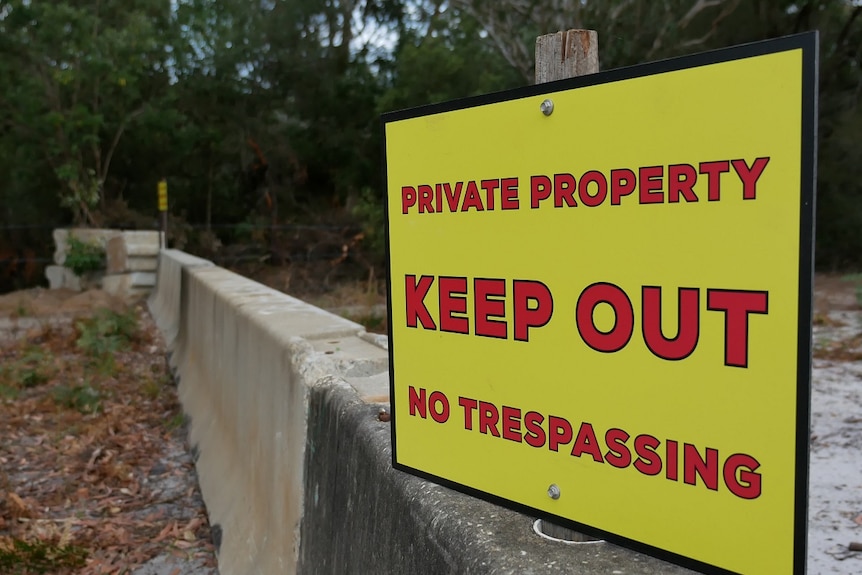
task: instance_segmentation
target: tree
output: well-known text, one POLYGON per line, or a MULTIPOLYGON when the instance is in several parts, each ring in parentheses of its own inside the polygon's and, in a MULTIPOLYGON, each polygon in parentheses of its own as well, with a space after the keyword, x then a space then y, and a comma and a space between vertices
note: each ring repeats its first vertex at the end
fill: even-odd
POLYGON ((96 223, 92 210, 106 198, 106 186, 114 157, 125 133, 147 109, 167 82, 166 59, 159 31, 166 18, 165 3, 158 0, 99 0, 67 2, 40 2, 13 0, 0 3, 0 83, 5 89, 0 115, 3 124, 20 145, 33 147, 48 166, 61 187, 60 204, 71 209, 78 223, 96 223))

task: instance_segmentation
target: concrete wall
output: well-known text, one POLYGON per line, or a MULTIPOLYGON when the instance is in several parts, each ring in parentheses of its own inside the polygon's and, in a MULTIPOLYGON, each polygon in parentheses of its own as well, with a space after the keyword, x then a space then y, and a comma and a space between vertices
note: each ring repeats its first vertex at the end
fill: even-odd
POLYGON ((291 574, 398 574, 493 573, 676 574, 688 571, 606 543, 566 544, 545 540, 531 531, 534 519, 458 493, 392 469, 389 423, 378 420, 380 407, 388 408, 388 356, 383 338, 365 333, 361 326, 181 252, 167 249, 160 254, 158 285, 149 302, 152 313, 167 339, 184 409, 191 420, 190 440, 196 450, 200 483, 218 545, 219 568, 222 575, 291 574))
POLYGON ((125 231, 110 229, 100 229, 80 228, 78 229, 56 229, 53 233, 55 243, 54 264, 46 267, 45 274, 51 289, 59 289, 64 288, 79 291, 92 287, 97 287, 117 296, 137 295, 150 292, 156 281, 156 271, 160 246, 158 231, 125 231), (70 269, 64 266, 69 249, 69 239, 70 235, 84 243, 96 245, 104 250, 106 269, 91 274, 86 278, 79 277, 70 269))

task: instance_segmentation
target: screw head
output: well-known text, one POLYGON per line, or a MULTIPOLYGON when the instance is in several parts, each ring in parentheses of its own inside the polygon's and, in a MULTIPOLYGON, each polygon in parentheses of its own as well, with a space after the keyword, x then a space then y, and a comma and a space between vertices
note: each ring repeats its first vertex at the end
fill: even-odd
POLYGON ((550 498, 555 500, 559 499, 561 495, 561 491, 559 487, 555 484, 551 484, 548 488, 547 493, 550 498))
POLYGON ((546 99, 541 103, 540 108, 541 112, 546 116, 550 116, 553 112, 554 108, 554 104, 552 100, 546 99))

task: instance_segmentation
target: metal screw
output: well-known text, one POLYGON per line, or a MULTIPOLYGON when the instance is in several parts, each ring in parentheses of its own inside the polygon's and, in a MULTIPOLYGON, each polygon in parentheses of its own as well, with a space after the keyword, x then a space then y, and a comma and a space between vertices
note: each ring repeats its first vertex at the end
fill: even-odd
POLYGON ((551 484, 547 491, 548 496, 552 499, 556 500, 560 498, 561 494, 560 488, 555 484, 551 484))
POLYGON ((541 103, 540 108, 541 112, 546 116, 550 116, 553 112, 554 108, 554 104, 552 100, 546 99, 541 103))

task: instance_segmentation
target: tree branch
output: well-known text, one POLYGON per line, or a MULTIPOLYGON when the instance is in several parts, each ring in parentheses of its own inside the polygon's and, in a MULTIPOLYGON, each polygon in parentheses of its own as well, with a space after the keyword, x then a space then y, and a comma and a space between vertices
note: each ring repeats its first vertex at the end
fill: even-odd
POLYGON ((718 27, 722 20, 726 19, 737 7, 741 0, 734 0, 722 10, 712 23, 709 31, 699 38, 686 41, 680 44, 682 47, 687 48, 705 43, 710 38, 718 31, 718 27))
POLYGON ((836 43, 837 46, 842 46, 846 39, 856 18, 862 14, 862 6, 857 6, 853 11, 838 36, 836 43))
POLYGON ((609 15, 609 18, 612 23, 616 21, 619 17, 623 11, 625 9, 632 4, 634 0, 625 0, 612 9, 609 15))
POLYGON ((135 118, 143 113, 146 109, 146 104, 124 118, 117 130, 110 146, 105 156, 105 160, 102 168, 102 172, 98 174, 100 185, 105 181, 108 173, 113 155, 118 145, 126 126, 135 118))
POLYGON ((698 0, 679 21, 679 28, 682 29, 686 28, 689 24, 699 13, 708 8, 720 5, 725 2, 723 0, 698 0))

